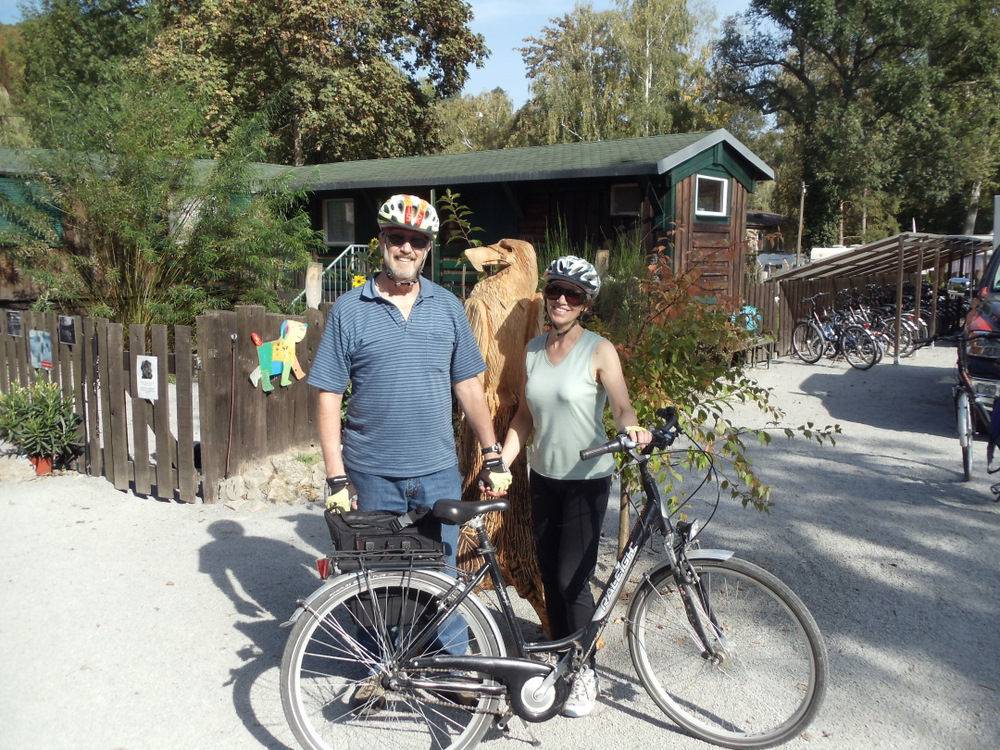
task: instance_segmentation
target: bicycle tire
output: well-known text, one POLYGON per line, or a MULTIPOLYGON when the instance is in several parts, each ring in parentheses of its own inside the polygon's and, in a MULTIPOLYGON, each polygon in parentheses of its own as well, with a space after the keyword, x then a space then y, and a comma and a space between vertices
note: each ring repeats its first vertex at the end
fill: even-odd
POLYGON ((632 660, 642 683, 654 702, 686 732, 705 741, 735 749, 766 748, 788 741, 806 728, 822 704, 828 677, 827 651, 817 624, 800 599, 784 584, 760 567, 732 558, 724 561, 692 560, 719 629, 713 626, 698 605, 703 623, 718 636, 714 645, 725 656, 718 662, 704 658, 670 569, 655 570, 637 592, 629 609, 627 636, 632 660))
MULTIPOLYGON (((405 674, 426 680, 446 680, 454 675, 426 672, 418 674, 397 663, 403 645, 408 644, 435 612, 448 584, 426 571, 363 571, 347 577, 311 602, 292 628, 283 655, 280 674, 280 693, 286 719, 299 744, 308 750, 354 748, 404 750, 408 748, 457 750, 474 747, 488 728, 499 699, 482 695, 473 708, 442 699, 450 693, 388 686, 377 710, 354 701, 356 692, 376 671, 391 677, 405 674), (389 628, 392 608, 397 610, 391 634, 389 628)), ((452 616, 461 616, 467 625, 468 653, 497 657, 506 656, 503 638, 491 614, 467 600, 462 601, 452 616)), ((461 677, 495 685, 491 677, 474 673, 461 677)), ((430 656, 442 647, 436 640, 420 656, 430 656)))
POLYGON ((811 364, 818 362, 822 355, 824 347, 824 337, 822 332, 812 321, 801 321, 793 328, 792 337, 792 343, 795 354, 806 363, 811 364))
POLYGON ((870 369, 875 363, 877 358, 876 349, 878 345, 866 329, 857 325, 849 325, 843 330, 841 340, 841 350, 848 363, 855 369, 864 370, 870 369))
POLYGON ((973 423, 972 405, 968 393, 964 390, 960 390, 956 396, 955 402, 956 412, 956 424, 962 453, 964 481, 968 482, 972 479, 973 446, 975 431, 973 423))

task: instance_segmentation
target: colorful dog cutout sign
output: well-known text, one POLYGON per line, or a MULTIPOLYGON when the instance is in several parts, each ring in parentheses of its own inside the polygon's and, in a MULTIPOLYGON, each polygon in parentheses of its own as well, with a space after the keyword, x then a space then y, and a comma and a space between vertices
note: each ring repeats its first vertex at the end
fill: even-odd
MULTIPOLYGON (((259 382, 264 392, 269 392, 274 389, 270 378, 280 375, 280 385, 285 387, 290 384, 293 371, 298 380, 306 376, 298 361, 295 351, 295 345, 304 339, 308 324, 299 321, 287 320, 281 324, 280 339, 257 344, 259 365, 249 376, 255 388, 259 382)), ((259 336, 254 335, 254 342, 259 341, 259 336)))

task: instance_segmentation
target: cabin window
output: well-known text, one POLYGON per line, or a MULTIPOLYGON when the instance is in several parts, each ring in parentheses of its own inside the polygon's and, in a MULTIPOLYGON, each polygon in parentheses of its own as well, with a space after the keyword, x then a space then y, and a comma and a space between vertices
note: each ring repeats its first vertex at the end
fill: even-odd
POLYGON ((641 199, 639 184, 625 184, 613 185, 611 188, 611 199, 610 214, 613 216, 636 216, 640 213, 641 199))
POLYGON ((722 217, 728 216, 729 212, 728 199, 728 179, 703 175, 697 175, 695 208, 697 216, 722 217))
POLYGON ((324 241, 327 246, 335 246, 345 247, 355 243, 355 216, 353 199, 329 199, 323 201, 323 223, 324 241))

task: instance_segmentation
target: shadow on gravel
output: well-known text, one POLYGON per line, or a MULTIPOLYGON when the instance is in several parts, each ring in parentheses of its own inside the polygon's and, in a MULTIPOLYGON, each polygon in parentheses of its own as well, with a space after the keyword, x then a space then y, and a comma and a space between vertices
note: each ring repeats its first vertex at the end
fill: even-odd
MULTIPOLYGON (((288 748, 268 729, 274 718, 256 715, 250 693, 263 674, 279 668, 288 630, 279 627, 294 611, 296 599, 308 594, 321 584, 314 570, 316 555, 296 548, 287 543, 264 537, 248 536, 241 524, 233 520, 219 520, 207 527, 214 539, 200 549, 200 570, 210 576, 217 587, 232 600, 234 613, 243 616, 233 625, 251 641, 239 654, 244 666, 232 671, 226 684, 233 685, 233 701, 236 712, 252 736, 266 748, 288 748)), ((296 524, 301 537, 308 540, 315 537, 316 515, 302 514, 284 519, 296 524)), ((281 712, 277 681, 270 688, 277 711, 281 712)))
POLYGON ((954 368, 939 367, 908 363, 900 366, 879 365, 865 372, 849 368, 845 371, 827 371, 811 374, 802 381, 802 394, 820 398, 831 419, 905 431, 925 432, 943 437, 956 436, 951 387, 955 379, 954 368), (890 425, 879 422, 879 415, 884 414, 881 403, 904 393, 916 408, 892 413, 893 421, 890 425))

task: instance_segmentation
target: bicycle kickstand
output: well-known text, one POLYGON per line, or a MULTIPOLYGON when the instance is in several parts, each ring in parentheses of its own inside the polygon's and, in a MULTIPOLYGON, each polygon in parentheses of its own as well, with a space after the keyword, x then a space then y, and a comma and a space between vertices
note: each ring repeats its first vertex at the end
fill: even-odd
MULTIPOLYGON (((513 718, 513 714, 508 714, 498 719, 496 723, 496 727, 506 739, 520 739, 511 735, 509 724, 511 718, 513 718)), ((542 743, 535 735, 532 731, 530 725, 525 720, 520 719, 522 725, 528 736, 527 740, 523 739, 519 741, 527 742, 534 747, 540 747, 542 743)))

